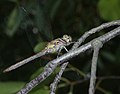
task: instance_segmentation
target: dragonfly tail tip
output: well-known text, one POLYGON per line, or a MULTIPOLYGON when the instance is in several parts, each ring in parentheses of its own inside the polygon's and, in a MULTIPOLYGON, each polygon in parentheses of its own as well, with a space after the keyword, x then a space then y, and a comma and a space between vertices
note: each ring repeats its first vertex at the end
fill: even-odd
POLYGON ((9 71, 10 70, 7 69, 3 70, 3 73, 5 73, 9 71))

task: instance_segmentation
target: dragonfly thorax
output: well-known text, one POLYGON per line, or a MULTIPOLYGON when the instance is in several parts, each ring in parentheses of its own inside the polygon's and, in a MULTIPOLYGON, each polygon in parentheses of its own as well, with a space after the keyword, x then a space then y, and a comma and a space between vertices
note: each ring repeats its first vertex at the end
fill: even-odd
POLYGON ((51 53, 58 52, 58 51, 66 46, 67 46, 71 43, 72 39, 71 36, 65 35, 64 34, 62 38, 58 38, 48 43, 44 50, 42 51, 45 51, 49 53, 51 53))

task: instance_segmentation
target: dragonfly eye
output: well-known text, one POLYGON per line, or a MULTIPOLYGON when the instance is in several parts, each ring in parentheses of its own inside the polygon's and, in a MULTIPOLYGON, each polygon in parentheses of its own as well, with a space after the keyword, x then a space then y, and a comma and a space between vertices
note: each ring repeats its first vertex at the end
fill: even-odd
POLYGON ((71 42, 72 40, 71 36, 65 35, 64 34, 62 39, 66 41, 67 42, 71 42))

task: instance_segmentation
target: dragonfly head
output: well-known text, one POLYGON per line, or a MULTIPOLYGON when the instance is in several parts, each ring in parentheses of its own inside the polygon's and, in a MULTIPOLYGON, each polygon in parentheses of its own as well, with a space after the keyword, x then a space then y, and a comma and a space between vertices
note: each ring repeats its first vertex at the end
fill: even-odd
POLYGON ((62 39, 66 41, 68 43, 72 42, 72 40, 71 36, 65 35, 63 35, 62 39))

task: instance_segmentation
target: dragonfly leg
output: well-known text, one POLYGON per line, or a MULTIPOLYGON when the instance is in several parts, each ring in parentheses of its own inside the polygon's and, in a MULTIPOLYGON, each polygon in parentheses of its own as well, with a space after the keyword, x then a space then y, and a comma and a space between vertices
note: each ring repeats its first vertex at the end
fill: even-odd
POLYGON ((69 51, 67 49, 64 45, 63 47, 66 51, 67 52, 69 51))
POLYGON ((62 49, 61 47, 58 51, 57 59, 59 57, 62 49))
POLYGON ((60 55, 60 53, 62 49, 63 47, 67 53, 68 52, 67 48, 65 46, 61 47, 58 51, 57 59, 60 55))

